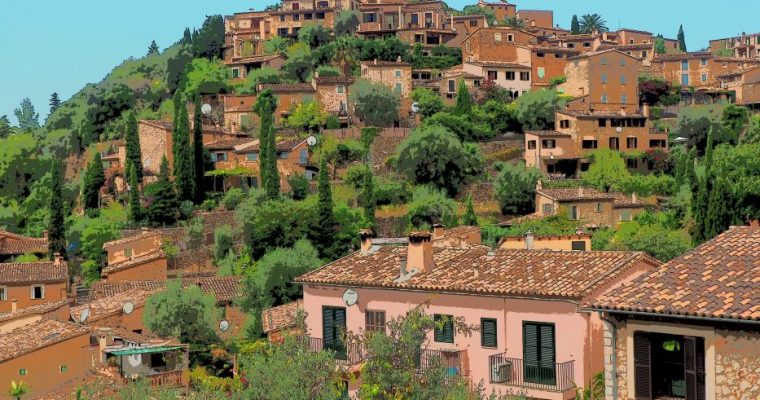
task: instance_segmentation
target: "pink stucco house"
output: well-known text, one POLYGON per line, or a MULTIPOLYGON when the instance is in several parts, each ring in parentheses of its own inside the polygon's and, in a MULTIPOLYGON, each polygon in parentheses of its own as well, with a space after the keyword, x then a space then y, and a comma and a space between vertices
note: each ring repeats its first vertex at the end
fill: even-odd
MULTIPOLYGON (((386 321, 403 316, 412 308, 427 302, 426 313, 435 317, 462 317, 467 325, 477 326, 478 330, 468 337, 446 326, 429 335, 422 354, 435 354, 443 359, 451 372, 467 376, 473 384, 483 383, 487 393, 522 393, 529 397, 544 399, 574 399, 576 386, 584 386, 593 375, 603 371, 603 325, 597 314, 581 310, 578 305, 583 298, 614 287, 654 269, 660 263, 640 252, 549 251, 545 250, 493 249, 481 245, 449 247, 433 246, 432 234, 418 231, 400 239, 373 239, 368 231, 362 231, 362 245, 360 250, 297 278, 303 287, 307 334, 326 348, 340 348, 344 331, 356 333, 370 329, 384 329, 386 321)), ((361 357, 354 357, 352 348, 340 356, 348 363, 361 362, 361 357)), ((350 389, 355 391, 360 383, 351 381, 350 389)))

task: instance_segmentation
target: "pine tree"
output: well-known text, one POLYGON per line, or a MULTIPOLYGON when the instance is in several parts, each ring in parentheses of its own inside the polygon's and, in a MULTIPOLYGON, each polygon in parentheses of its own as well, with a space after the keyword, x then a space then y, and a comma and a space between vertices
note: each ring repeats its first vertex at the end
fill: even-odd
POLYGON ((21 103, 19 108, 14 110, 14 114, 18 121, 18 127, 22 130, 28 132, 32 131, 40 127, 39 120, 39 113, 36 112, 34 106, 29 98, 24 98, 21 103))
POLYGON ((0 116, 0 139, 2 139, 6 138, 12 134, 12 129, 10 123, 10 121, 7 115, 4 115, 0 116))
POLYGON ((131 163, 129 174, 128 172, 129 180, 129 220, 136 225, 142 221, 143 213, 142 207, 140 201, 140 197, 139 186, 135 169, 135 165, 131 163))
POLYGON ((679 49, 683 52, 687 52, 687 48, 685 38, 684 30, 682 25, 680 25, 678 33, 677 39, 679 43, 679 49))
POLYGON ((161 163, 158 180, 154 185, 153 190, 154 196, 147 209, 147 218, 153 226, 170 225, 176 222, 179 204, 175 190, 169 177, 168 159, 164 156, 161 163))
POLYGON ((580 24, 577 15, 573 15, 571 25, 571 34, 574 35, 580 34, 581 32, 580 24))
POLYGON ((318 193, 317 216, 315 223, 311 230, 311 241, 318 250, 321 258, 332 260, 337 257, 334 248, 336 228, 337 223, 333 211, 333 204, 326 157, 322 157, 318 178, 318 193))
POLYGON ((126 171, 130 171, 130 165, 134 165, 138 183, 141 182, 144 175, 142 160, 142 154, 139 136, 137 119, 134 113, 130 113, 127 120, 127 130, 125 136, 126 158, 126 171))
POLYGON ((478 226, 478 222, 476 213, 475 213, 473 201, 471 196, 468 196, 466 200, 466 211, 462 218, 463 225, 470 226, 478 226))
POLYGON ((147 54, 148 56, 158 54, 160 54, 160 49, 155 41, 156 40, 153 40, 150 45, 147 54))
POLYGON ((195 200, 196 204, 200 204, 204 200, 205 192, 205 170, 203 146, 203 135, 202 116, 201 109, 202 105, 200 96, 196 94, 195 103, 194 123, 193 136, 193 161, 195 192, 195 200))
POLYGON ((260 132, 259 136, 260 148, 260 157, 259 161, 262 186, 270 199, 275 199, 279 197, 280 193, 280 181, 277 166, 276 141, 273 127, 274 119, 274 114, 277 104, 277 99, 273 94, 271 90, 265 90, 258 96, 257 101, 254 107, 254 112, 260 117, 260 132))
POLYGON ((172 152, 174 156, 173 169, 174 182, 176 186, 180 200, 194 200, 195 188, 194 182, 193 155, 193 151, 190 146, 190 130, 187 110, 182 104, 177 114, 178 119, 175 123, 174 130, 174 139, 172 145, 172 152))
POLYGON ((456 102, 453 112, 456 115, 469 115, 471 112, 473 104, 473 100, 465 83, 464 80, 460 83, 457 93, 456 102))
POLYGON ((49 205, 50 217, 48 228, 48 238, 49 248, 48 253, 51 258, 57 253, 63 256, 66 256, 66 245, 64 219, 64 209, 62 189, 63 184, 62 180, 61 171, 62 166, 57 162, 53 162, 52 169, 51 196, 49 205))
POLYGON ((94 159, 89 165, 85 173, 83 185, 82 203, 85 210, 93 210, 98 208, 100 204, 99 199, 100 190, 105 182, 105 175, 103 169, 101 156, 99 152, 96 152, 94 159))
POLYGON ((369 168, 365 175, 364 182, 362 190, 362 195, 363 205, 365 217, 371 226, 375 226, 376 220, 375 218, 376 202, 374 190, 374 181, 373 174, 369 168))
POLYGON ((60 107, 61 103, 61 101, 57 92, 53 92, 51 96, 50 101, 50 114, 52 114, 60 107))

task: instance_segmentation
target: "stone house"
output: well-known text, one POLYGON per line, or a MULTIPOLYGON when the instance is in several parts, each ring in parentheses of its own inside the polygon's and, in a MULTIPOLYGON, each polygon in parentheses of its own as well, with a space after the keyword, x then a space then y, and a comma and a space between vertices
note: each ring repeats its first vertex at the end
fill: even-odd
MULTIPOLYGON (((483 246, 455 247, 436 247, 429 232, 412 232, 407 239, 374 239, 363 231, 360 250, 297 278, 296 282, 303 284, 307 334, 313 349, 335 349, 338 361, 354 370, 363 362, 363 350, 344 342, 344 332, 384 331, 387 323, 418 307, 443 325, 427 335, 420 352, 420 368, 424 370, 429 360, 436 358, 446 366, 448 374, 464 376, 474 385, 482 384, 486 393, 504 394, 522 393, 530 398, 553 399, 573 399, 576 394, 575 383, 587 382, 592 375, 603 370, 602 321, 595 315, 578 311, 577 302, 585 296, 602 291, 654 269, 659 263, 639 252, 587 252, 491 249, 483 246), (454 328, 454 320, 474 328, 472 334, 465 334, 454 328)), ((345 377, 351 393, 361 384, 361 376, 345 377)))
POLYGON ((431 89, 439 94, 446 104, 451 105, 455 103, 458 89, 461 83, 464 82, 469 92, 473 98, 478 98, 481 85, 486 79, 482 76, 466 72, 460 67, 454 67, 443 72, 441 77, 434 81, 435 83, 431 89))
POLYGON ((556 188, 544 188, 540 180, 536 189, 536 206, 535 213, 542 217, 564 213, 571 220, 577 220, 583 228, 613 227, 622 222, 631 221, 635 216, 644 211, 647 204, 634 194, 630 196, 615 192, 607 193, 584 187, 555 189, 556 188))
POLYGON ((709 40, 709 48, 711 53, 716 54, 720 51, 725 49, 731 51, 736 58, 756 59, 760 58, 760 33, 744 34, 728 38, 709 40))
POLYGON ((760 65, 760 59, 754 59, 727 57, 718 57, 706 51, 677 54, 656 55, 652 62, 655 75, 675 85, 679 85, 683 87, 693 87, 697 89, 708 90, 716 89, 718 85, 718 76, 743 70, 760 65))
POLYGON ((299 104, 304 102, 315 101, 317 92, 312 83, 283 83, 279 84, 260 84, 258 88, 259 93, 265 90, 271 90, 278 100, 275 112, 275 124, 282 124, 282 119, 289 116, 293 108, 299 104))
POLYGON ((597 111, 615 111, 624 110, 630 112, 636 111, 639 107, 638 84, 638 72, 641 66, 641 61, 615 49, 587 53, 567 59, 564 75, 567 81, 558 87, 559 91, 575 98, 587 96, 587 102, 582 109, 597 111))
POLYGON ((652 271, 609 291, 587 298, 582 306, 584 310, 596 311, 604 322, 604 348, 606 399, 649 399, 668 398, 716 400, 760 399, 760 310, 757 303, 757 283, 760 278, 760 228, 743 226, 731 228, 726 232, 652 271))
POLYGON ((554 27, 553 12, 552 10, 517 10, 516 17, 520 20, 524 21, 526 26, 535 27, 545 27, 552 28, 554 27))
POLYGON ((540 46, 531 46, 530 62, 532 79, 531 82, 531 89, 536 90, 549 87, 553 79, 565 76, 565 69, 569 58, 577 56, 581 53, 578 50, 558 47, 540 46))
POLYGON ((760 65, 737 71, 721 75, 717 77, 721 89, 733 91, 735 95, 735 100, 736 104, 754 107, 760 103, 760 65))
MULTIPOLYGON (((527 93, 531 88, 531 68, 529 62, 525 64, 510 62, 484 61, 473 61, 463 63, 463 71, 471 75, 484 77, 485 81, 490 81, 499 86, 508 90, 513 98, 517 98, 521 95, 527 93)), ((529 57, 531 51, 527 48, 521 47, 516 47, 525 50, 525 54, 529 57)))
POLYGON ((248 134, 250 135, 257 134, 260 128, 259 118, 252 109, 256 103, 256 95, 222 95, 221 100, 223 108, 224 120, 224 126, 233 134, 248 134))
POLYGON ((102 248, 107 252, 107 264, 102 270, 102 277, 109 282, 115 282, 142 279, 150 279, 163 280, 167 279, 167 258, 164 252, 160 233, 146 229, 141 234, 105 243, 102 248))
POLYGON ((464 40, 461 46, 462 50, 463 63, 480 61, 507 62, 525 64, 529 65, 530 61, 530 51, 525 49, 525 46, 537 45, 539 42, 536 36, 526 31, 508 27, 489 27, 478 29, 475 31, 464 40))
POLYGON ((235 57, 224 63, 232 70, 232 78, 242 80, 246 79, 251 71, 263 68, 271 68, 279 70, 284 64, 285 60, 280 54, 265 54, 261 55, 255 55, 244 57, 235 57))
POLYGON ((577 233, 573 235, 536 235, 530 232, 524 235, 505 236, 498 242, 498 247, 504 249, 523 249, 577 251, 584 251, 591 250, 591 241, 592 235, 583 232, 580 228, 577 233))
POLYGON ((517 13, 516 5, 508 2, 490 2, 483 0, 478 0, 477 6, 483 8, 493 11, 495 19, 498 21, 502 21, 508 17, 515 17, 517 13))
POLYGON ((346 78, 342 76, 327 77, 321 76, 316 72, 312 84, 316 90, 316 99, 325 111, 338 117, 341 122, 347 126, 349 119, 349 88, 354 82, 354 78, 346 78))
POLYGON ((439 45, 443 45, 457 36, 453 28, 453 16, 448 15, 443 2, 439 0, 430 0, 415 2, 402 2, 381 0, 374 2, 360 2, 354 6, 360 14, 360 23, 357 34, 364 39, 380 38, 394 36, 409 44, 419 44, 426 49, 439 45))
POLYGON ((459 226, 451 228, 447 228, 441 224, 433 224, 432 243, 434 247, 442 247, 446 248, 451 247, 466 248, 464 247, 478 246, 482 246, 482 240, 480 228, 476 226, 459 226))
POLYGON ((67 298, 67 292, 69 280, 67 263, 60 256, 56 256, 54 261, 19 263, 0 263, 0 312, 14 311, 51 302, 56 302, 67 298))
POLYGON ((51 318, 41 320, 18 327, 0 336, 0 374, 6 386, 12 381, 23 381, 29 388, 27 395, 39 398, 68 382, 79 381, 87 374, 91 367, 91 357, 89 352, 90 340, 90 331, 86 326, 51 318))
POLYGON ((47 230, 43 231, 43 238, 38 238, 30 237, 6 231, 0 229, 0 262, 18 256, 28 254, 33 254, 39 256, 45 255, 48 251, 48 243, 47 230))
POLYGON ((399 59, 396 61, 380 61, 376 60, 370 61, 363 61, 360 63, 361 77, 375 83, 379 83, 384 85, 394 91, 399 95, 401 100, 400 113, 401 119, 409 116, 412 102, 411 97, 413 88, 412 75, 412 65, 399 59))

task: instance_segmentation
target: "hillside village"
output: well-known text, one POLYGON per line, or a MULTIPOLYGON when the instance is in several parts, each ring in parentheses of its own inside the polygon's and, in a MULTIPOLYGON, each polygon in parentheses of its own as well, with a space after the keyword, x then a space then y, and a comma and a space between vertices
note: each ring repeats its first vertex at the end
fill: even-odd
POLYGON ((53 93, 44 123, 28 98, 14 112, 18 124, 0 116, 0 399, 575 399, 746 400, 760 396, 760 33, 713 39, 698 51, 682 28, 656 34, 628 27, 611 31, 601 14, 577 15, 570 21, 555 21, 552 10, 527 10, 507 1, 479 1, 458 11, 439 0, 285 0, 226 16, 208 16, 201 27, 178 32, 178 41, 162 50, 154 40, 144 57, 127 59, 102 80, 63 100, 53 93))

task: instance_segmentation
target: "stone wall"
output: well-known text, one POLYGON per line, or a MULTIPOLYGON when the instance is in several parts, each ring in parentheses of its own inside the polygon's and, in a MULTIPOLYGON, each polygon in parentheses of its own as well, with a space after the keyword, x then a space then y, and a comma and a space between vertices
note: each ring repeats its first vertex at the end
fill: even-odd
POLYGON ((715 398, 725 400, 739 400, 760 399, 760 332, 752 332, 717 330, 715 366, 716 378, 716 389, 715 398))

